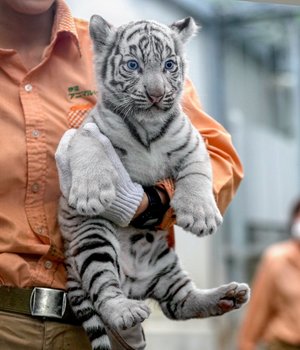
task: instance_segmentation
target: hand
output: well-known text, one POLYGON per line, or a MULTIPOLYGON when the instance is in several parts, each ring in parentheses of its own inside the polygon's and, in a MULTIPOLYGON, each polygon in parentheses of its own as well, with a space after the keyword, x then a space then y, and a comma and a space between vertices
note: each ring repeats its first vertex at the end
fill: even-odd
POLYGON ((118 177, 115 169, 107 157, 98 140, 92 137, 89 132, 83 130, 69 129, 63 136, 60 142, 55 155, 59 176, 61 191, 64 197, 67 198, 69 205, 77 210, 80 215, 95 215, 105 211, 105 208, 111 205, 116 196, 115 192, 116 182, 118 177))
MULTIPOLYGON (((130 222, 142 200, 144 192, 141 185, 132 182, 128 173, 124 167, 108 138, 100 132, 95 123, 88 123, 84 125, 83 129, 88 132, 89 136, 98 142, 99 148, 104 152, 116 171, 117 177, 115 187, 115 196, 110 204, 104 206, 101 200, 101 186, 99 190, 98 182, 101 182, 101 176, 89 178, 82 182, 81 188, 76 191, 76 193, 86 193, 89 195, 81 196, 80 208, 77 207, 79 214, 84 215, 91 216, 100 214, 104 217, 121 226, 127 226, 130 222), (93 193, 89 191, 88 187, 94 189, 93 193), (82 203, 82 198, 86 198, 85 203, 82 203)), ((69 198, 72 179, 72 170, 70 164, 68 147, 73 136, 74 137, 76 130, 70 130, 65 133, 56 152, 56 157, 62 192, 65 197, 69 198)), ((93 167, 93 174, 95 175, 95 167, 93 167)), ((87 147, 83 152, 88 152, 87 147)), ((90 176, 87 171, 85 176, 90 176)), ((72 203, 74 202, 74 198, 72 198, 72 203)))
POLYGON ((60 189, 64 197, 68 199, 69 195, 72 181, 70 166, 69 153, 69 148, 70 142, 76 133, 76 129, 68 129, 64 134, 57 148, 55 155, 56 164, 58 172, 59 179, 60 189))

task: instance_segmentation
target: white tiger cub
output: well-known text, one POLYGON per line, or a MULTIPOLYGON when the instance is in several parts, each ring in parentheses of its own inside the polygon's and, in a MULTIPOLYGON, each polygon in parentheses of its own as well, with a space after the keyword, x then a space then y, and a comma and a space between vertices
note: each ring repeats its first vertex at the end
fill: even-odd
POLYGON ((195 33, 197 26, 192 18, 187 18, 168 26, 151 21, 139 21, 115 28, 99 16, 93 16, 90 23, 90 32, 94 44, 96 76, 101 94, 100 101, 88 116, 86 123, 77 133, 69 147, 73 188, 71 206, 66 198, 62 196, 59 217, 62 233, 65 240, 66 260, 68 271, 68 295, 73 310, 87 332, 94 350, 107 350, 111 348, 105 328, 112 330, 131 327, 147 318, 150 312, 143 300, 149 298, 157 300, 166 317, 179 320, 216 316, 240 307, 249 300, 249 289, 247 285, 234 282, 214 289, 202 290, 196 288, 186 272, 182 270, 175 250, 169 247, 166 238, 167 232, 118 226, 101 216, 101 212, 110 206, 113 201, 118 178, 111 174, 112 166, 106 154, 107 150, 97 139, 97 133, 108 137, 132 180, 144 186, 152 186, 159 180, 172 177, 175 182, 175 194, 170 203, 176 214, 177 224, 199 236, 215 232, 222 219, 216 205, 212 190, 212 178, 210 160, 203 140, 184 113, 180 104, 180 97, 183 89, 185 70, 183 44, 195 33), (92 149, 97 151, 90 159, 89 154, 92 149))

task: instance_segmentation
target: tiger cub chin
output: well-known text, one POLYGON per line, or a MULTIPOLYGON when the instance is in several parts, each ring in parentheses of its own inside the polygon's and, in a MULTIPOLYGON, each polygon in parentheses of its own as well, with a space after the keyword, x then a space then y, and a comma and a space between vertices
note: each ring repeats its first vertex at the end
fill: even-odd
MULTIPOLYGON (((83 147, 87 138, 92 138, 87 126, 91 123, 109 138, 132 180, 144 186, 153 186, 159 179, 174 178, 176 190, 170 204, 174 210, 178 225, 198 236, 203 236, 215 232, 222 219, 215 202, 212 187, 212 173, 209 156, 202 138, 183 111, 179 101, 184 87, 186 64, 184 57, 184 44, 198 30, 193 18, 186 18, 168 26, 152 21, 142 20, 115 28, 98 15, 91 17, 90 32, 94 47, 96 75, 100 90, 99 102, 90 113, 85 124, 79 131, 83 147)), ((150 298, 156 300, 167 317, 177 320, 215 316, 241 307, 250 298, 248 285, 234 282, 212 289, 197 289, 186 272, 182 270, 176 252, 168 246, 165 231, 142 230, 131 227, 121 228, 94 213, 87 200, 85 211, 88 215, 80 215, 76 209, 70 207, 66 198, 62 198, 59 219, 65 243, 68 278, 69 299, 75 314, 82 323, 90 339, 93 349, 107 350, 111 348, 105 329, 117 330, 130 328, 146 319, 150 312, 143 300, 150 298)), ((78 183, 78 195, 88 192, 85 186, 93 186, 93 182, 97 182, 95 188, 101 188, 101 183, 105 184, 106 190, 114 185, 105 169, 111 166, 99 143, 98 159, 89 165, 92 173, 100 176, 82 180, 82 174, 72 170, 72 179, 78 183)), ((98 200, 102 193, 92 193, 89 199, 98 200)), ((84 157, 90 151, 86 146, 84 157)), ((85 168, 85 175, 90 173, 85 168)))

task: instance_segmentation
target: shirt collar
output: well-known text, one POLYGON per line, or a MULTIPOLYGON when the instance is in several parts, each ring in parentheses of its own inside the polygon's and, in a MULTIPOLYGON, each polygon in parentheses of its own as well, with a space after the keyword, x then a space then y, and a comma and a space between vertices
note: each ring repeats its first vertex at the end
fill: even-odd
POLYGON ((56 11, 53 25, 51 42, 56 41, 56 40, 62 33, 66 33, 70 35, 72 38, 77 47, 80 54, 81 54, 78 35, 74 19, 69 8, 65 2, 64 0, 56 0, 56 11))

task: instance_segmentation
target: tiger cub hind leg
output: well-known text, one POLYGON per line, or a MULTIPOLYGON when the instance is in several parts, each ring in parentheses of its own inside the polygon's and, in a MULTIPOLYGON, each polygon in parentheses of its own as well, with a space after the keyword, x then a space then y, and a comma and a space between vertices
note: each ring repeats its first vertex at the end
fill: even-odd
POLYGON ((247 284, 234 282, 211 289, 207 289, 203 290, 197 289, 186 272, 182 270, 177 256, 173 250, 170 250, 168 260, 173 254, 173 261, 172 268, 165 267, 159 273, 160 278, 155 281, 155 285, 152 285, 152 295, 150 296, 158 301, 164 314, 170 319, 183 320, 194 318, 203 318, 221 315, 239 308, 243 305, 248 302, 250 295, 250 290, 247 284))
POLYGON ((150 313, 150 309, 143 301, 133 300, 127 298, 123 296, 119 296, 121 297, 112 298, 106 301, 101 307, 101 315, 102 319, 107 326, 112 329, 122 329, 124 330, 132 327, 142 322, 149 317, 150 313))
POLYGON ((214 316, 219 316, 239 308, 243 305, 248 302, 250 295, 250 290, 247 284, 232 282, 228 284, 220 286, 216 288, 203 290, 195 289, 189 291, 183 299, 171 302, 165 310, 168 314, 168 317, 184 320, 194 318, 204 318, 214 316))
POLYGON ((143 302, 128 299, 123 296, 108 300, 101 309, 101 315, 97 312, 95 307, 87 294, 82 288, 80 282, 74 278, 70 277, 68 279, 68 297, 73 311, 77 318, 81 323, 87 334, 93 350, 111 350, 111 344, 105 328, 107 328, 112 332, 119 329, 128 329, 141 322, 149 316, 150 310, 143 302))

